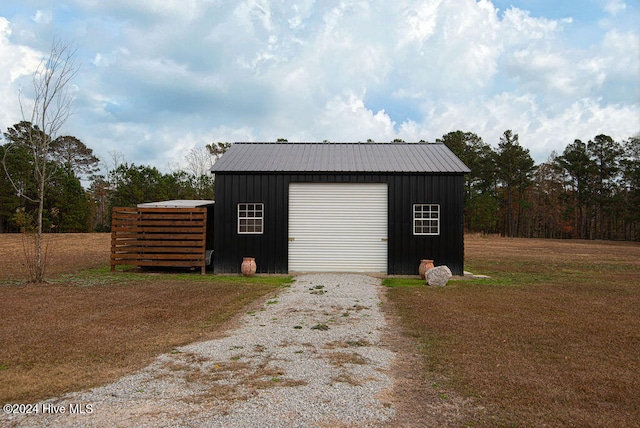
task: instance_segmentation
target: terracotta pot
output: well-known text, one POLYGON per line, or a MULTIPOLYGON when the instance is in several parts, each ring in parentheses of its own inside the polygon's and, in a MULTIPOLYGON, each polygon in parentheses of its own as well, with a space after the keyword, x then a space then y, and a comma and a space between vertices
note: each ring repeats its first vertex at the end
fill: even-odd
POLYGON ((430 269, 434 267, 434 261, 429 259, 422 259, 419 268, 419 273, 422 280, 426 279, 426 272, 430 269))
POLYGON ((255 258, 251 257, 244 257, 243 260, 241 267, 241 271, 243 275, 244 276, 249 277, 254 276, 254 275, 256 271, 256 267, 255 258))

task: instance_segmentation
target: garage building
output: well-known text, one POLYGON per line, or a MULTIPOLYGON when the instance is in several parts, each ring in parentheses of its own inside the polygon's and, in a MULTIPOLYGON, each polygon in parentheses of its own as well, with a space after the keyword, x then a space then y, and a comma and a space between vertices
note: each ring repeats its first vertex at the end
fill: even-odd
POLYGON ((234 143, 211 169, 215 175, 214 268, 215 273, 239 273, 243 257, 255 257, 258 273, 319 272, 377 272, 391 274, 416 274, 421 259, 433 259, 436 265, 447 265, 454 274, 462 275, 464 260, 464 174, 470 171, 444 144, 418 143, 234 143))

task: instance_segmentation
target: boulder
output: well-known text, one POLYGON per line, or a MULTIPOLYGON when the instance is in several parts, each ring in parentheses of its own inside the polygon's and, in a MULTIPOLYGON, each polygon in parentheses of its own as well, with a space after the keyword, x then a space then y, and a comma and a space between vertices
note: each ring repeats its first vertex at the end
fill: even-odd
POLYGON ((452 275, 451 270, 445 265, 432 268, 427 271, 425 276, 427 284, 431 286, 445 286, 448 282, 452 275))

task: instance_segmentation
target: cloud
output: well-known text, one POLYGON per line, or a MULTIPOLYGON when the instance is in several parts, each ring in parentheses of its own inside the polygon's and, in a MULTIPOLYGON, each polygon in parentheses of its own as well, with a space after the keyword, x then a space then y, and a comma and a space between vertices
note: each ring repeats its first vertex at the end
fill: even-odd
POLYGON ((637 107, 627 106, 603 105, 592 99, 580 99, 570 104, 558 108, 553 112, 544 110, 533 94, 517 96, 506 92, 489 97, 476 98, 465 104, 449 102, 439 104, 428 111, 421 122, 407 121, 396 125, 397 136, 407 141, 418 141, 422 139, 433 141, 449 132, 459 130, 472 132, 480 136, 487 143, 495 147, 504 131, 508 129, 519 135, 519 142, 530 151, 536 162, 545 162, 552 151, 562 152, 565 146, 577 138, 586 141, 602 133, 621 141, 637 133, 640 127, 637 111, 637 107))
POLYGON ((337 96, 327 102, 325 110, 318 120, 317 128, 313 133, 327 132, 328 134, 325 139, 332 141, 365 141, 370 138, 380 141, 389 141, 393 139, 395 134, 393 120, 382 110, 374 112, 364 106, 363 98, 354 93, 346 93, 337 96))
POLYGON ((626 5, 624 0, 608 0, 604 1, 603 9, 609 14, 613 16, 614 16, 618 14, 626 9, 626 5))
MULTIPOLYGON (((0 68, 0 123, 4 128, 2 131, 16 123, 22 119, 20 113, 18 102, 19 91, 22 86, 30 84, 30 81, 26 77, 31 76, 39 64, 41 57, 40 53, 26 46, 12 44, 10 38, 12 31, 10 23, 7 19, 0 16, 0 64, 3 64, 0 68)), ((25 104, 29 101, 25 98, 25 104)))
POLYGON ((53 18, 51 12, 49 11, 37 10, 35 14, 32 18, 33 21, 38 24, 46 25, 51 23, 53 18))
POLYGON ((82 69, 75 82, 79 89, 74 111, 66 130, 102 152, 119 149, 132 162, 163 168, 194 147, 215 141, 316 140, 336 141, 434 140, 455 129, 476 133, 494 145, 505 129, 512 129, 541 161, 554 149, 561 149, 575 138, 591 138, 601 132, 624 139, 640 130, 640 50, 637 31, 638 7, 621 1, 600 0, 586 8, 564 4, 559 13, 556 2, 536 2, 536 11, 527 10, 525 1, 503 2, 484 0, 359 0, 286 2, 266 0, 220 1, 125 1, 69 0, 38 9, 23 4, 10 19, 0 18, 0 57, 2 64, 0 119, 10 124, 6 112, 15 111, 15 103, 8 101, 21 79, 27 78, 53 33, 79 41, 82 69), (497 3, 514 5, 499 11, 497 3), (587 15, 599 6, 598 15, 587 15))

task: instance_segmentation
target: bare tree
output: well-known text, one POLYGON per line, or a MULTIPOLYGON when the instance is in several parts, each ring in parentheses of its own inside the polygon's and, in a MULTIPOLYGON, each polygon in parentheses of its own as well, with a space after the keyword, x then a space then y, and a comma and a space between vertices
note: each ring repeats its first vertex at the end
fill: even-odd
POLYGON ((187 164, 186 170, 197 178, 203 175, 209 175, 211 168, 216 160, 216 156, 211 151, 208 147, 198 147, 190 150, 185 157, 187 164))
POLYGON ((36 186, 35 198, 30 197, 20 191, 10 179, 16 191, 25 198, 38 204, 33 259, 28 265, 33 267, 30 272, 32 281, 41 283, 44 279, 45 259, 43 252, 43 215, 46 186, 55 171, 49 164, 52 158, 52 143, 58 136, 58 132, 71 114, 71 105, 74 97, 69 84, 79 70, 74 60, 76 49, 69 44, 56 39, 52 44, 48 57, 42 60, 33 75, 33 99, 28 103, 20 95, 19 102, 23 120, 29 121, 37 132, 28 132, 27 141, 33 160, 33 173, 36 186))

